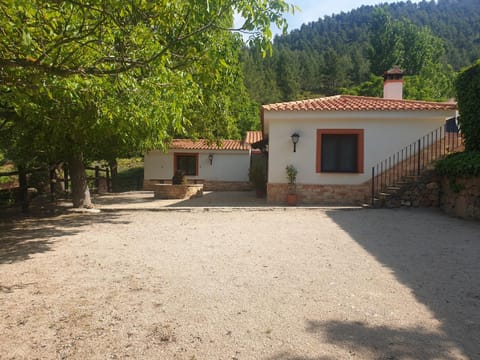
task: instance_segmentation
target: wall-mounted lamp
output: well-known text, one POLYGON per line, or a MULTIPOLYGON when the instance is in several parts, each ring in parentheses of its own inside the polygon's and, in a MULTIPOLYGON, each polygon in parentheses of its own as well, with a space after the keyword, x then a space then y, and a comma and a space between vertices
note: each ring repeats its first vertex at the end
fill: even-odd
POLYGON ((208 159, 211 166, 213 162, 213 154, 209 154, 208 157, 208 159))
POLYGON ((292 142, 294 147, 293 148, 293 152, 296 152, 296 144, 298 143, 300 135, 297 133, 295 133, 291 135, 292 142))

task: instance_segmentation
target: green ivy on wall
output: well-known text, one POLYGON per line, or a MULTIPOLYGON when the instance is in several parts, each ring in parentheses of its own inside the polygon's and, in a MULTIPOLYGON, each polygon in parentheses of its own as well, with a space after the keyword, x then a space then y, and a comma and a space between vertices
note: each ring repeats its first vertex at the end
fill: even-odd
POLYGON ((480 152, 480 75, 480 60, 478 60, 476 64, 463 70, 459 75, 456 82, 456 88, 458 105, 460 116, 459 125, 465 141, 465 149, 467 152, 472 151, 480 152))

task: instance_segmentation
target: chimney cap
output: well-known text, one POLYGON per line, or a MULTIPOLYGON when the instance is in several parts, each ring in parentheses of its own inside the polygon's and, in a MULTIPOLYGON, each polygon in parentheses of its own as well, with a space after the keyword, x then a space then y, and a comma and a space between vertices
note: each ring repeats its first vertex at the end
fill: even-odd
POLYGON ((384 80, 391 79, 400 79, 402 78, 404 74, 404 70, 402 70, 399 66, 395 65, 392 68, 388 70, 384 73, 384 80))

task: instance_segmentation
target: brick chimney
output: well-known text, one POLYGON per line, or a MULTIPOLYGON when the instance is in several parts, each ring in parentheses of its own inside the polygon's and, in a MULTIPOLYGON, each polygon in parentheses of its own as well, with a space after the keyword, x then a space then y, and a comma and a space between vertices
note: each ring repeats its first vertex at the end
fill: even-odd
POLYGON ((384 99, 394 99, 401 100, 403 97, 403 78, 404 72, 398 66, 394 66, 393 68, 389 70, 384 73, 384 99))

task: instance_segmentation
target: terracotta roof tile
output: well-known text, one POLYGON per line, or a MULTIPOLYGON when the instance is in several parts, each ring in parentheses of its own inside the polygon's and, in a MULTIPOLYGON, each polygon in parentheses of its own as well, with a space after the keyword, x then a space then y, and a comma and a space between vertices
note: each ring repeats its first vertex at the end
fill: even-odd
POLYGON ((305 100, 271 104, 262 106, 262 111, 407 111, 424 110, 428 111, 437 110, 457 110, 457 104, 408 100, 398 100, 370 97, 343 95, 305 100))
POLYGON ((169 148, 171 149, 194 150, 250 150, 250 145, 242 141, 238 140, 221 140, 220 145, 216 143, 210 143, 203 139, 196 140, 186 139, 174 139, 171 144, 169 148))
POLYGON ((262 140, 263 139, 263 135, 262 131, 247 131, 246 134, 245 142, 249 144, 252 144, 262 140))

